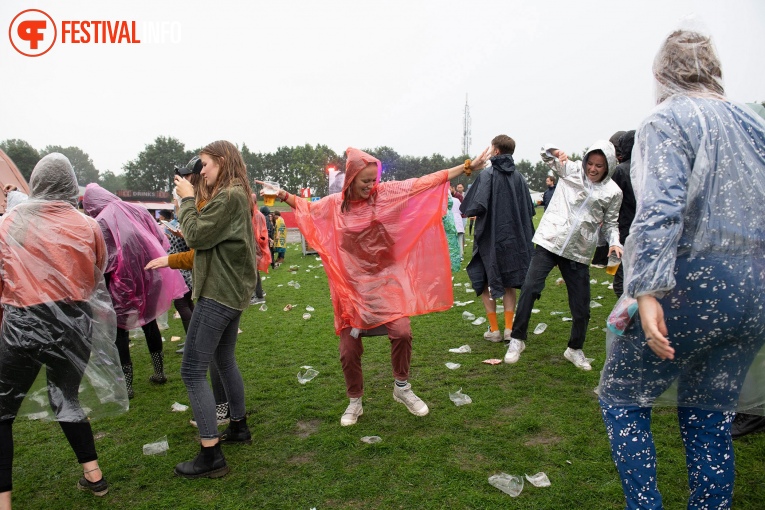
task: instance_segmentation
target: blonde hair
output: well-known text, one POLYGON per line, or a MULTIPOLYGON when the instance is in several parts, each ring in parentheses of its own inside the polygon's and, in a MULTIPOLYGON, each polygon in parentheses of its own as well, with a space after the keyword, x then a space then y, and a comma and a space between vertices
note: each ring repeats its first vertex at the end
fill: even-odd
POLYGON ((719 97, 724 96, 721 65, 710 37, 694 31, 686 30, 676 30, 668 36, 654 60, 653 69, 654 76, 657 82, 656 99, 657 104, 676 94, 719 97))
POLYGON ((210 200, 223 190, 228 190, 235 185, 241 185, 248 199, 250 214, 252 214, 254 203, 252 197, 252 190, 249 184, 245 164, 241 154, 234 144, 224 140, 220 140, 211 143, 206 146, 200 151, 200 155, 204 154, 210 157, 220 168, 215 184, 211 187, 207 186, 200 186, 200 191, 202 191, 197 198, 197 202, 203 199, 210 200))

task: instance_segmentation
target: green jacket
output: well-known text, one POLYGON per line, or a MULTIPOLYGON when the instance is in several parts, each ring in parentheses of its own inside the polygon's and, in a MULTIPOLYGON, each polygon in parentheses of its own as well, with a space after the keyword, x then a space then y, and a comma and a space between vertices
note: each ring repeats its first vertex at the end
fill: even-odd
POLYGON ((184 198, 181 203, 179 216, 184 237, 188 246, 195 250, 192 279, 193 283, 193 298, 206 297, 234 309, 242 310, 247 307, 256 285, 257 269, 256 252, 251 217, 247 195, 241 186, 236 185, 221 191, 197 212, 193 198, 184 198))

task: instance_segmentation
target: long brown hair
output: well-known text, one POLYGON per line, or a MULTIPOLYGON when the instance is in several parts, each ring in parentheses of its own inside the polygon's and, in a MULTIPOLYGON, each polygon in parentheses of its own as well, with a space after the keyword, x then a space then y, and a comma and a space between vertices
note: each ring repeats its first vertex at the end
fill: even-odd
POLYGON ((200 186, 205 190, 197 199, 206 198, 210 200, 215 197, 218 193, 225 189, 230 191, 230 188, 235 185, 241 185, 247 197, 250 214, 252 214, 254 203, 252 197, 252 190, 249 184, 245 164, 241 154, 234 144, 224 140, 220 140, 211 143, 206 146, 200 151, 200 155, 205 154, 209 156, 220 168, 215 184, 211 187, 200 186))

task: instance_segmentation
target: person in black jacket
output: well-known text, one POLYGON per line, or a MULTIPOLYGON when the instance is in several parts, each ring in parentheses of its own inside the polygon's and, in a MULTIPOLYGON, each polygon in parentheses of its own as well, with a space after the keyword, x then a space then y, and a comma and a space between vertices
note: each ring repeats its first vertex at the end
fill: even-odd
MULTIPOLYGON (((622 191, 623 197, 619 213, 618 222, 620 241, 623 246, 629 233, 630 227, 635 216, 636 208, 636 202, 630 176, 630 170, 632 149, 634 145, 635 129, 622 134, 617 143, 617 152, 621 157, 619 165, 615 168, 612 179, 619 187, 622 191)), ((613 280, 613 290, 619 298, 623 293, 623 287, 624 275, 622 265, 619 266, 613 280)))
POLYGON ((552 198, 556 188, 556 182, 555 177, 548 175, 546 178, 546 185, 549 187, 544 191, 542 200, 537 205, 542 205, 544 210, 546 210, 552 198))
POLYGON ((483 170, 468 191, 460 208, 461 213, 469 217, 476 217, 473 257, 466 269, 474 290, 482 299, 490 326, 489 331, 484 334, 485 339, 494 342, 509 341, 516 301, 516 289, 520 289, 525 279, 533 251, 532 239, 534 232, 532 220, 535 210, 526 181, 520 173, 516 171, 512 155, 515 148, 515 141, 507 135, 499 135, 492 140, 492 151, 491 166, 483 170), (505 321, 504 337, 499 331, 495 299, 503 298, 505 321))

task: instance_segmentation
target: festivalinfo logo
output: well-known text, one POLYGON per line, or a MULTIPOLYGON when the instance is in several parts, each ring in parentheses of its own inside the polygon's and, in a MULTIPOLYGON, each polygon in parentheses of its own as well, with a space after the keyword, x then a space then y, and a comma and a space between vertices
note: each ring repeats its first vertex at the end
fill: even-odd
POLYGON ((114 20, 63 20, 57 24, 50 15, 40 9, 28 9, 18 13, 9 26, 9 39, 15 50, 22 55, 29 57, 39 57, 50 51, 56 42, 67 45, 140 44, 144 42, 154 43, 171 42, 176 43, 180 42, 180 24, 176 22, 143 22, 143 36, 139 40, 136 21, 114 20))

